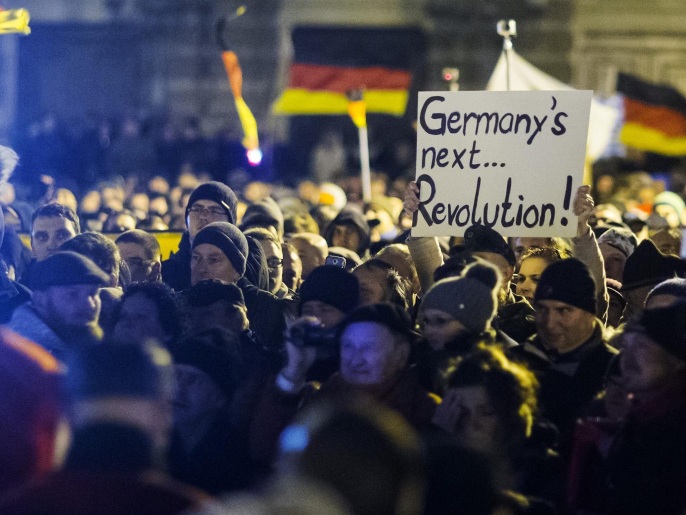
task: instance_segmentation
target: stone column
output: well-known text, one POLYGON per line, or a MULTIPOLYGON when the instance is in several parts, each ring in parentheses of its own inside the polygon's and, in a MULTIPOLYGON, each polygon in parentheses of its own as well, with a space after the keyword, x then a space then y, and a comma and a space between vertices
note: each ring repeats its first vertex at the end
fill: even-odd
POLYGON ((8 145, 15 119, 16 99, 17 67, 17 38, 21 36, 13 35, 0 35, 0 90, 3 94, 0 94, 0 144, 8 145))

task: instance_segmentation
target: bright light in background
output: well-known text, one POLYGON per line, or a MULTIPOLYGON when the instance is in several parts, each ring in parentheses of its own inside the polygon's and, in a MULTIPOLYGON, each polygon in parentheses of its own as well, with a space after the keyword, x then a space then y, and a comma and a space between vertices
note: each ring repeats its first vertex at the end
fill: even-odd
POLYGON ((259 165, 262 161, 263 155, 262 151, 259 149, 252 149, 247 151, 247 158, 250 164, 250 165, 255 166, 259 165))

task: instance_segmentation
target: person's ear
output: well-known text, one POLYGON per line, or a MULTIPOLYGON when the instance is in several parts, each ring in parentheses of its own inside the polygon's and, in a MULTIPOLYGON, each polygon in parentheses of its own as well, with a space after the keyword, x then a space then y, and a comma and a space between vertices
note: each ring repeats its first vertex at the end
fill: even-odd
POLYGON ((161 263, 160 261, 156 261, 152 263, 151 271, 149 277, 150 282, 151 281, 161 281, 161 263))
POLYGON ((503 282, 504 284, 508 283, 513 279, 514 271, 514 267, 509 265, 502 270, 506 274, 503 278, 503 282))

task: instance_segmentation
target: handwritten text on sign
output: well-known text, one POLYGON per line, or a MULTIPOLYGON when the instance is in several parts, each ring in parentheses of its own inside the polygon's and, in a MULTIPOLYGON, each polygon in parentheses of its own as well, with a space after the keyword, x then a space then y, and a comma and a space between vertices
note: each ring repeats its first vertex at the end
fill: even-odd
POLYGON ((492 227, 504 236, 573 236, 577 230, 571 201, 582 180, 592 91, 534 91, 528 92, 420 92, 418 106, 417 181, 420 188, 420 205, 415 217, 412 232, 413 236, 431 236, 462 235, 469 226, 479 223, 492 227))

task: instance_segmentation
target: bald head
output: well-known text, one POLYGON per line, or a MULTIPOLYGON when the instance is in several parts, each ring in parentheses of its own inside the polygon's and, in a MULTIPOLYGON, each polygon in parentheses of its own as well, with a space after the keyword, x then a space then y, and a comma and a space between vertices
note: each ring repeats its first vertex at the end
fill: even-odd
POLYGON ((328 253, 328 246, 325 239, 319 235, 311 233, 297 233, 292 236, 289 242, 296 250, 302 262, 302 278, 305 279, 313 269, 324 264, 328 253))

